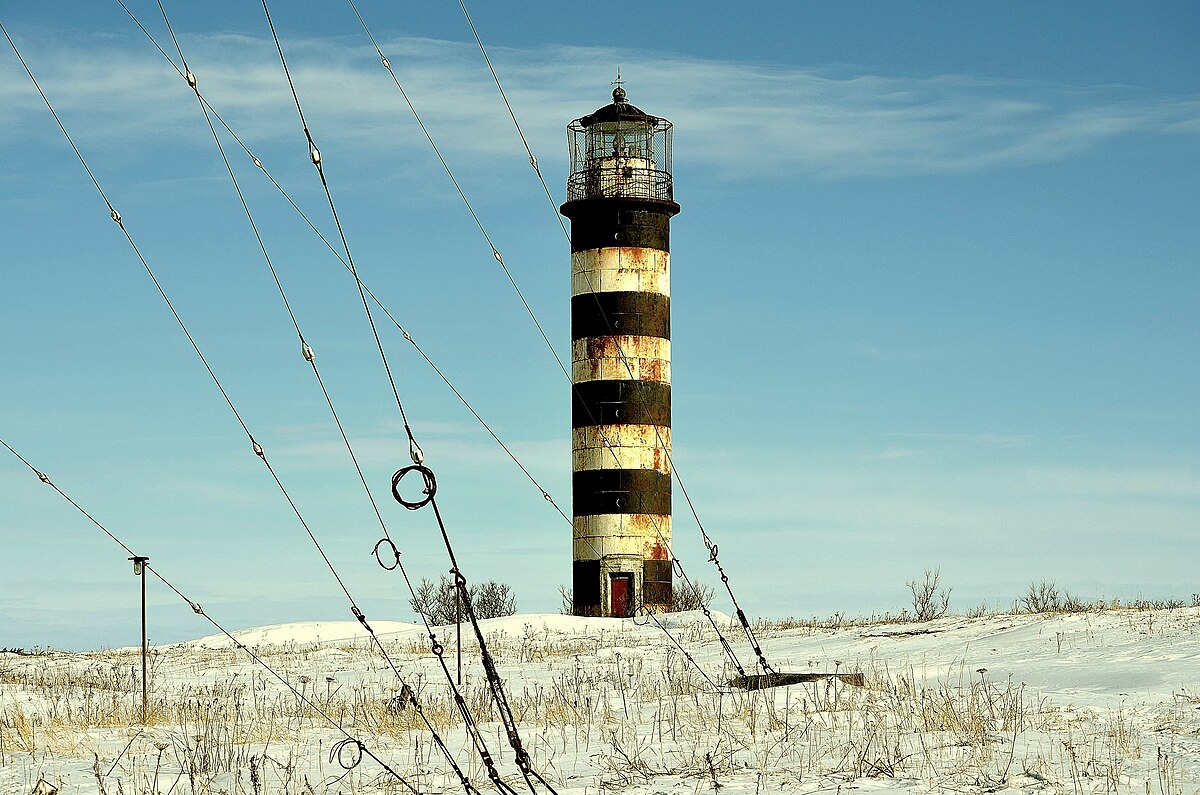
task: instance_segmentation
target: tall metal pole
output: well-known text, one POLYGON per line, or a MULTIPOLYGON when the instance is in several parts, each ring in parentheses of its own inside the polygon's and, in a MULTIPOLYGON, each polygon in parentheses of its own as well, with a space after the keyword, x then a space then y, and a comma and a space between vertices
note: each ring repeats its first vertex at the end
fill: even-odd
POLYGON ((146 595, 145 564, 149 561, 149 557, 141 556, 134 556, 130 558, 134 564, 134 573, 141 579, 141 626, 142 648, 142 697, 141 720, 143 726, 147 721, 148 683, 148 661, 146 595))

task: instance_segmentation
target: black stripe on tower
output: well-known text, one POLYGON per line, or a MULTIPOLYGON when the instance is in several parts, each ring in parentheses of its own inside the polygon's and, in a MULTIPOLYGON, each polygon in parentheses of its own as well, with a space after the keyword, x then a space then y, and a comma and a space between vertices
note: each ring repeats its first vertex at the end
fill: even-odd
POLYGON ((670 339, 670 297, 659 293, 624 291, 585 293, 572 297, 571 324, 572 341, 588 338, 615 335, 649 336, 670 339))
POLYGON ((641 470, 607 469, 577 471, 573 473, 574 515, 578 517, 602 514, 652 514, 665 515, 671 513, 671 476, 656 470, 641 470))
POLYGON ((669 383, 635 380, 601 380, 581 382, 573 386, 572 428, 580 428, 602 424, 651 425, 671 427, 671 387, 669 383))
POLYGON ((673 202, 624 198, 606 198, 596 197, 565 203, 560 210, 572 220, 571 235, 572 253, 594 249, 618 247, 632 247, 651 248, 669 252, 669 219, 680 211, 679 205, 673 202))

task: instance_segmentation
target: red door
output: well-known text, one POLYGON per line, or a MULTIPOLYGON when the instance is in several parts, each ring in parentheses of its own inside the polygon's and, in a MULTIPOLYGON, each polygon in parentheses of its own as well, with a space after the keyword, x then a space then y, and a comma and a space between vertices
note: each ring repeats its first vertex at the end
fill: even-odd
POLYGON ((629 615, 629 610, 632 594, 632 574, 624 573, 610 574, 611 616, 616 617, 625 617, 629 615))

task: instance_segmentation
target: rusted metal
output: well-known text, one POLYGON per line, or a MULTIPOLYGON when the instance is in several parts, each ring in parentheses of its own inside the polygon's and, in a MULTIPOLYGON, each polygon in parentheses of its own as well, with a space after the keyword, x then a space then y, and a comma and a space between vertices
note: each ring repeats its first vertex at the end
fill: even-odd
POLYGON ((670 295, 670 253, 658 249, 643 247, 607 247, 577 252, 572 255, 572 269, 571 286, 572 296, 589 295, 594 301, 604 293, 631 292, 670 295))
POLYGON ((644 557, 648 560, 666 562, 670 563, 670 550, 658 540, 651 541, 649 540, 645 542, 644 551, 644 557))
POLYGON ((670 457, 667 452, 670 441, 670 428, 654 426, 634 425, 607 425, 575 429, 572 434, 572 459, 573 471, 604 469, 651 469, 670 475, 670 457))
POLYGON ((637 291, 607 291, 594 293, 585 293, 573 296, 571 304, 571 332, 573 341, 616 334, 670 338, 670 296, 660 293, 637 291))
POLYGON ((642 561, 650 557, 648 550, 655 543, 662 543, 669 556, 672 524, 670 515, 629 514, 596 514, 587 516, 578 516, 573 518, 573 555, 576 560, 597 559, 628 558, 635 560, 639 569, 642 561))
POLYGON ((590 425, 623 424, 670 426, 671 422, 671 387, 668 383, 649 381, 625 380, 585 381, 574 386, 572 420, 574 429, 590 425))
POLYGON ((644 247, 670 251, 669 220, 680 211, 680 205, 672 201, 615 197, 583 198, 565 203, 560 209, 563 214, 571 219, 571 243, 573 252, 616 246, 644 247))
POLYGON ((673 571, 671 561, 662 558, 654 557, 643 561, 643 599, 648 608, 652 609, 669 610, 672 602, 673 571))
POLYGON ((578 615, 588 615, 579 611, 586 608, 599 608, 601 603, 600 560, 575 560, 573 566, 573 577, 572 600, 573 612, 578 615))
POLYGON ((591 337, 572 342, 572 378, 575 383, 602 380, 638 380, 668 383, 670 379, 670 341, 660 337, 651 337, 621 335, 608 337, 591 337))
POLYGON ((620 514, 667 514, 671 512, 671 476, 652 470, 611 470, 586 470, 573 473, 573 511, 576 516, 613 513, 620 514))

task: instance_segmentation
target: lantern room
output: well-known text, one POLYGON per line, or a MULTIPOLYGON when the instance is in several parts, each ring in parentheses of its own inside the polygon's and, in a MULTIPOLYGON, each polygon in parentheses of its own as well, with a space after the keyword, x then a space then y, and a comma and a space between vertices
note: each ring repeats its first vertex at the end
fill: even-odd
POLYGON ((568 181, 568 202, 594 198, 628 198, 673 201, 671 166, 672 124, 667 120, 649 115, 627 101, 624 89, 617 87, 613 92, 613 102, 588 115, 572 121, 567 128, 572 171, 568 181))

